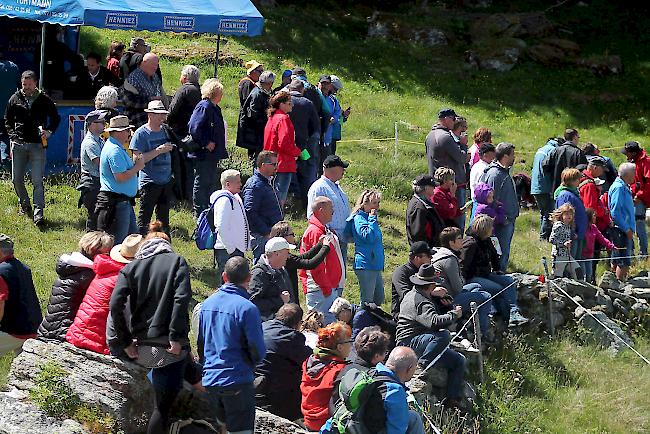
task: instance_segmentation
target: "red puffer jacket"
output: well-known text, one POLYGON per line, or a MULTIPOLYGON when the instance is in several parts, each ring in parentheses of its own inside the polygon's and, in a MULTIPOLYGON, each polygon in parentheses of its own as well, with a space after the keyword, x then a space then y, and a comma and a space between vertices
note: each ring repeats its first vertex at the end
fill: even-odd
POLYGON ((329 405, 333 390, 336 386, 338 374, 345 368, 347 362, 335 356, 326 353, 326 350, 317 347, 314 352, 303 364, 303 372, 300 388, 302 396, 301 406, 301 410, 304 416, 304 424, 311 431, 319 431, 331 415, 329 405))
POLYGON ((68 330, 66 336, 66 341, 77 347, 86 349, 95 352, 108 355, 109 351, 106 341, 106 329, 110 299, 116 283, 119 272, 126 264, 115 261, 107 255, 101 254, 95 257, 93 267, 95 277, 88 288, 72 325, 68 330))
POLYGON ((286 113, 279 109, 274 112, 267 122, 264 133, 264 150, 272 151, 277 154, 278 160, 277 173, 295 173, 297 169, 296 157, 300 156, 301 150, 295 145, 295 131, 292 121, 286 113))

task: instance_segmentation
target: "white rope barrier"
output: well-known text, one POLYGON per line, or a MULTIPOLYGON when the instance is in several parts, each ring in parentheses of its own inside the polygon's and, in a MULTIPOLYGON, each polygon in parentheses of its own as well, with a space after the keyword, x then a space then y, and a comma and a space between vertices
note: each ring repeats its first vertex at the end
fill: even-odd
POLYGON ((606 330, 631 350, 647 364, 650 365, 650 361, 624 340, 618 336, 615 332, 597 318, 590 310, 585 308, 556 283, 552 280, 549 282, 578 306, 585 310, 585 312, 589 315, 606 330))
POLYGON ((565 260, 553 260, 553 264, 560 263, 584 262, 595 261, 613 261, 622 259, 645 258, 650 257, 650 255, 633 255, 631 256, 611 256, 600 258, 583 259, 577 260, 579 259, 565 260))

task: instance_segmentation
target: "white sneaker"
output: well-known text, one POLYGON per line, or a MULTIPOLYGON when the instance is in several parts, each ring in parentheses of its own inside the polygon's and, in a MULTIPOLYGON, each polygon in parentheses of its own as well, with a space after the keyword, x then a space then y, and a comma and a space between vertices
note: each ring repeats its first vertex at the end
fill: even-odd
POLYGON ((530 320, 521 315, 521 313, 517 310, 513 309, 510 313, 510 317, 508 327, 515 327, 526 323, 530 320))
POLYGON ((478 353, 479 351, 468 339, 464 338, 460 342, 456 341, 453 342, 453 345, 462 350, 466 352, 473 353, 478 353))

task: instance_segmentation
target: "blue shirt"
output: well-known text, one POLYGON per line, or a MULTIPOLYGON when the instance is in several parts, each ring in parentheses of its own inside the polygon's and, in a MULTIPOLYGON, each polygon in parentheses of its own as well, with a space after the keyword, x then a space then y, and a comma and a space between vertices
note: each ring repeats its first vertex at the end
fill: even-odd
POLYGON ((617 227, 626 232, 630 230, 634 232, 636 227, 635 216, 635 208, 630 187, 618 176, 610 188, 608 195, 608 202, 613 222, 617 227))
POLYGON ((341 189, 338 182, 335 183, 323 176, 315 181, 310 188, 308 194, 307 216, 308 220, 312 214, 312 205, 316 197, 321 196, 325 196, 332 200, 334 213, 331 221, 328 225, 331 229, 335 231, 341 242, 349 241, 342 239, 347 219, 351 212, 348 197, 345 192, 341 189))
POLYGON ((200 314, 198 341, 203 343, 203 372, 202 383, 204 387, 215 386, 226 386, 242 384, 252 384, 254 379, 254 368, 264 359, 266 352, 260 314, 258 309, 249 299, 248 293, 245 289, 230 283, 226 283, 203 303, 200 314))
POLYGON ((531 182, 531 194, 545 194, 552 193, 552 182, 553 180, 551 174, 546 174, 543 169, 542 166, 543 161, 547 158, 551 151, 557 147, 557 141, 553 140, 549 140, 544 146, 537 150, 532 167, 531 182))
MULTIPOLYGON (((172 172, 171 167, 171 153, 167 152, 159 155, 146 163, 143 170, 139 174, 139 182, 140 188, 149 183, 153 183, 161 185, 167 184, 171 179, 172 172)), ((157 132, 153 132, 146 123, 137 129, 132 138, 130 145, 130 149, 144 154, 153 150, 165 143, 169 142, 167 135, 163 129, 157 132)))
POLYGON ((88 130, 81 144, 80 158, 81 162, 81 172, 88 174, 94 177, 100 177, 100 172, 99 167, 93 163, 94 158, 99 160, 104 142, 100 136, 96 136, 88 130))
POLYGON ((121 144, 116 141, 113 137, 109 137, 101 151, 100 160, 100 190, 109 192, 118 193, 131 197, 135 197, 138 189, 138 179, 134 176, 123 182, 118 182, 115 177, 114 173, 122 173, 132 168, 135 164, 121 144))

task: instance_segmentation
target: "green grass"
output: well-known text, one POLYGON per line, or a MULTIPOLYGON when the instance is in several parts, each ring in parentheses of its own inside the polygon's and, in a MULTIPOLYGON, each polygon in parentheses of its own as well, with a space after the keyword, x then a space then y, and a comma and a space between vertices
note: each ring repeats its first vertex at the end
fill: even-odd
MULTIPOLYGON (((646 86, 650 69, 650 50, 644 42, 650 32, 619 32, 625 19, 642 26, 612 5, 596 0, 587 9, 571 6, 553 17, 573 29, 586 54, 601 54, 608 49, 623 56, 625 75, 601 78, 575 68, 543 68, 526 62, 506 74, 465 69, 462 47, 430 48, 401 42, 365 39, 367 8, 314 8, 285 6, 263 12, 266 18, 265 35, 252 39, 227 37, 221 47, 226 55, 243 60, 257 59, 276 72, 297 65, 304 66, 312 80, 322 73, 336 73, 346 85, 340 95, 342 107, 352 106, 352 115, 343 128, 344 141, 339 144, 339 154, 352 163, 342 183, 352 201, 363 188, 376 187, 384 193, 380 218, 386 250, 386 306, 390 304, 390 273, 407 259, 404 215, 412 178, 427 170, 422 143, 440 108, 449 105, 468 118, 470 130, 487 125, 493 132, 494 140, 514 142, 519 156, 514 171, 529 170, 535 150, 549 137, 559 134, 568 126, 579 129, 583 141, 592 141, 603 148, 618 147, 631 138, 642 141, 649 131, 650 90, 646 86), (399 120, 399 138, 416 143, 368 140, 394 137, 394 126, 399 120), (611 29, 613 37, 602 29, 611 29)), ((542 337, 514 338, 487 357, 487 383, 479 390, 482 433, 637 433, 650 432, 649 371, 629 352, 613 358, 589 344, 580 343, 569 330, 553 339, 542 337)), ((16 215, 17 201, 8 180, 0 181, 0 231, 15 238, 17 256, 31 266, 41 305, 45 307, 55 275, 54 264, 60 254, 74 250, 83 229, 84 212, 76 208, 78 195, 73 177, 65 176, 50 180, 46 188, 47 226, 40 232, 29 221, 16 215)), ((178 76, 184 63, 196 63, 204 78, 212 75, 213 67, 205 53, 215 47, 215 38, 203 35, 192 36, 142 32, 155 51, 165 52, 161 64, 166 89, 171 95, 178 86, 178 76), (187 57, 180 57, 175 50, 192 47, 187 57)), ((194 224, 188 210, 171 210, 174 248, 190 262, 193 289, 198 300, 213 292, 216 281, 210 252, 198 252, 190 239, 194 224)), ((525 211, 518 220, 511 256, 511 270, 541 274, 540 257, 550 254, 550 246, 537 240, 538 213, 525 211)), ((236 85, 244 69, 231 61, 219 67, 219 77, 227 89, 221 106, 229 128, 230 143, 234 142, 238 105, 236 85)), ((403 7, 395 19, 421 24, 430 21, 448 31, 463 31, 462 14, 448 21, 435 7, 425 13, 403 7)), ((83 28, 81 50, 103 51, 111 40, 128 41, 134 33, 83 28)), ((350 273, 344 296, 357 302, 359 290, 354 273, 350 273)), ((635 341, 641 353, 650 354, 647 330, 635 341)), ((234 158, 225 164, 243 168, 241 151, 233 149, 234 158)), ((299 215, 289 216, 299 234, 307 225, 299 215)), ((11 357, 0 358, 0 372, 7 372, 11 357)), ((623 160, 618 151, 607 151, 617 164, 623 160)))

